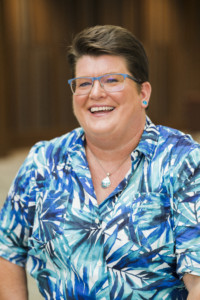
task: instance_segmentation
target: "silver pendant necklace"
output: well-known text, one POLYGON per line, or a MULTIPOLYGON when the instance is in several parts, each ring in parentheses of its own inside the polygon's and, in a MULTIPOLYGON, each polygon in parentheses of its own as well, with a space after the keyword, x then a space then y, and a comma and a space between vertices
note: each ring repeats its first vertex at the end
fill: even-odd
POLYGON ((95 159, 98 163, 102 170, 106 173, 106 177, 102 179, 101 183, 101 187, 105 189, 106 188, 108 188, 111 184, 110 176, 114 174, 117 170, 119 170, 120 167, 127 161, 130 156, 129 154, 120 164, 112 173, 106 172, 104 168, 100 162, 90 149, 88 148, 90 152, 95 159))
POLYGON ((107 176, 101 181, 101 184, 102 188, 108 188, 111 184, 110 177, 108 177, 112 174, 108 173, 107 172, 107 176))

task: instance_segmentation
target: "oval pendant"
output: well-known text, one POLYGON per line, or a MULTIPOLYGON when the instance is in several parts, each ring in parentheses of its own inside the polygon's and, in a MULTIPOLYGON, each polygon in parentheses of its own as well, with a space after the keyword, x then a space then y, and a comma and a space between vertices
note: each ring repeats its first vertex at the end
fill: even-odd
POLYGON ((102 188, 106 188, 110 186, 111 184, 111 182, 108 174, 102 181, 101 184, 102 188))

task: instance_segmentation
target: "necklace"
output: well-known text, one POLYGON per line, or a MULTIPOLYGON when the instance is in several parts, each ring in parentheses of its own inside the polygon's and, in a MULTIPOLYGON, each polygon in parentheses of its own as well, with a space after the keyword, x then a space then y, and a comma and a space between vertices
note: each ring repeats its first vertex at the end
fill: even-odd
POLYGON ((95 159, 98 163, 102 170, 106 173, 106 177, 102 179, 101 183, 101 187, 104 188, 108 188, 111 184, 110 176, 114 174, 117 170, 119 170, 122 165, 127 161, 130 156, 130 155, 127 156, 114 171, 110 172, 106 172, 106 171, 100 162, 90 149, 89 150, 90 152, 95 159))

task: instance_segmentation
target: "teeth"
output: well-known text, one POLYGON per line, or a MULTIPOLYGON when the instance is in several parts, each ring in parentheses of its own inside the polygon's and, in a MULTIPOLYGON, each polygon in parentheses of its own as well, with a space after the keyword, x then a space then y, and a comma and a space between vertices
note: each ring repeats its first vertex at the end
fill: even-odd
POLYGON ((89 110, 92 112, 105 111, 110 111, 114 109, 114 107, 102 106, 104 107, 93 107, 89 110))

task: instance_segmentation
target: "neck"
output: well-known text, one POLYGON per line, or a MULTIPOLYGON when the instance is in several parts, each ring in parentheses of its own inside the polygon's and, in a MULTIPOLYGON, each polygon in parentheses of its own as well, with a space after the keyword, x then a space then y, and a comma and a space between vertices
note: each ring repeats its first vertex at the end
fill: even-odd
MULTIPOLYGON (((96 158, 102 161, 108 161, 106 162, 113 161, 111 162, 120 160, 124 158, 132 152, 137 146, 139 142, 143 132, 144 128, 144 123, 139 129, 138 127, 136 131, 135 129, 135 134, 133 135, 127 136, 129 137, 125 139, 119 137, 113 138, 104 138, 96 137, 98 138, 93 138, 89 137, 86 133, 86 151, 88 147, 90 151, 94 154, 96 158)), ((130 128, 130 132, 134 132, 131 130, 130 128)))

